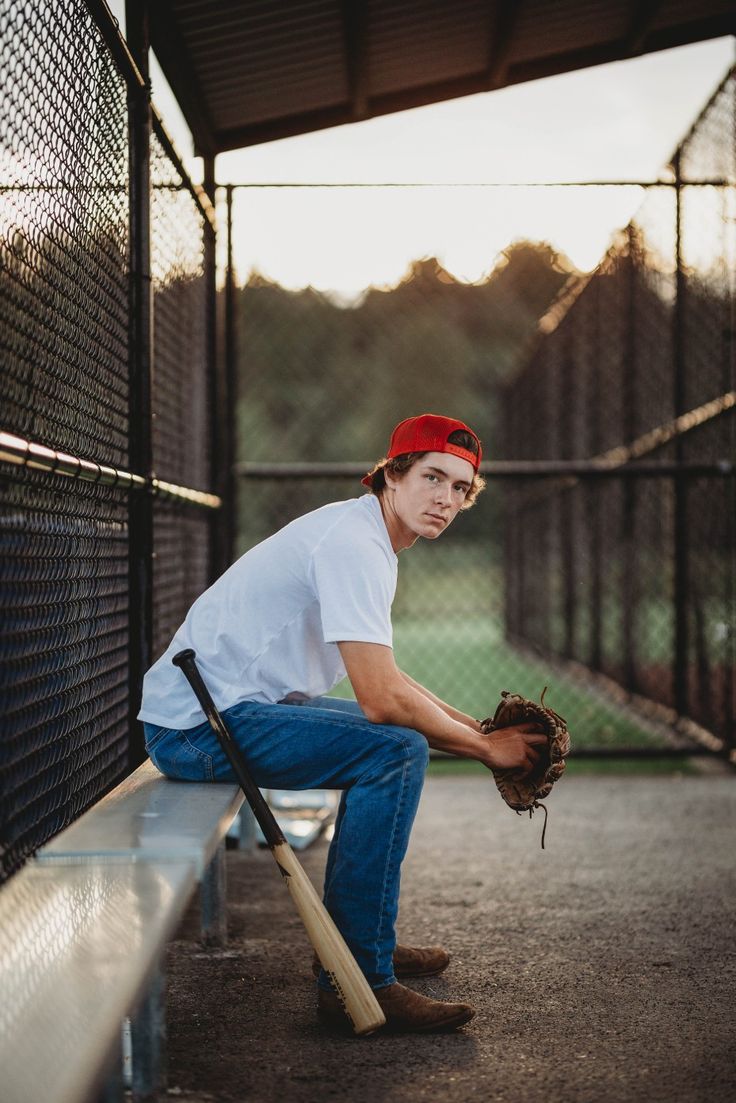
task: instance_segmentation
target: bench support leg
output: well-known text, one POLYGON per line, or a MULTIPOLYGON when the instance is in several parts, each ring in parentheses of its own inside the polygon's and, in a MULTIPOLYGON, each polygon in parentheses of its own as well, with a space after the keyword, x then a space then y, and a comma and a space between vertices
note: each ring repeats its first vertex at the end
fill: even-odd
POLYGON ((225 946, 227 938, 225 845, 221 842, 201 881, 201 901, 202 941, 209 946, 225 946))
POLYGON ((256 821, 253 813, 248 805, 244 804, 241 808, 239 816, 239 849, 247 851, 255 850, 256 845, 256 821))
POLYGON ((148 992, 137 1014, 131 1023, 132 1053, 132 1103, 143 1103, 147 1100, 155 1099, 159 1092, 166 1092, 166 1060, 167 1056, 165 1006, 165 976, 161 962, 151 980, 148 992))
POLYGON ((98 1097, 98 1103, 124 1103, 125 1097, 122 1061, 122 1048, 118 1047, 113 1057, 103 1086, 98 1097))

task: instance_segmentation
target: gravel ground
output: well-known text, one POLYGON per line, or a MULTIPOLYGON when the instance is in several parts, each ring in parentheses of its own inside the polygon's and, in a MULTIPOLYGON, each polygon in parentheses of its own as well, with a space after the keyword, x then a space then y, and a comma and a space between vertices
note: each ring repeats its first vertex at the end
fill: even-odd
MULTIPOLYGON (((204 951, 197 943, 197 916, 194 907, 169 951, 169 1097, 188 1103, 240 1100, 287 1103, 499 1100, 508 1103, 659 1102, 736 1101, 733 1012, 736 995, 734 945, 736 778, 730 773, 691 777, 568 777, 552 794, 545 852, 540 849, 542 818, 514 817, 484 777, 441 777, 428 779, 404 872, 399 932, 402 941, 418 944, 443 943, 454 957, 444 976, 410 983, 432 997, 469 1000, 479 1013, 465 1029, 450 1035, 338 1038, 317 1024, 308 943, 267 851, 228 854, 230 944, 225 951, 204 951)), ((304 866, 319 885, 326 852, 323 841, 302 855, 304 866)))

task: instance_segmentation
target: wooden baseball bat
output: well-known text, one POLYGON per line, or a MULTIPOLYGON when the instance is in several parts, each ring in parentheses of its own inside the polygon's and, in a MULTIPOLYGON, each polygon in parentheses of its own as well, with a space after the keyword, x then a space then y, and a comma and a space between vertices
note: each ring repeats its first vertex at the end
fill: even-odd
POLYGON ((341 1001, 357 1035, 370 1034, 385 1023, 385 1017, 372 990, 349 949, 282 832, 269 806, 251 776, 242 752, 233 739, 204 682, 196 663, 194 649, 186 649, 174 655, 172 662, 179 667, 187 678, 230 763, 247 800, 257 820, 301 918, 309 938, 341 1001))

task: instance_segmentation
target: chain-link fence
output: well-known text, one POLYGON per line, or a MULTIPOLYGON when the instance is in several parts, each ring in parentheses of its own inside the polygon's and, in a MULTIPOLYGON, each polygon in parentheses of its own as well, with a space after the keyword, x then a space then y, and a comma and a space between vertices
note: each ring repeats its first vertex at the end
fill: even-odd
MULTIPOLYGON (((639 212, 590 277, 570 276, 570 265, 546 243, 516 241, 486 279, 466 284, 426 257, 393 289, 372 290, 347 306, 311 289, 293 293, 255 274, 238 293, 239 368, 240 546, 242 551, 290 519, 325 502, 361 493, 355 462, 375 460, 397 420, 426 409, 469 421, 486 443, 490 485, 475 507, 436 543, 421 543, 401 555, 394 619, 396 658, 408 672, 441 696, 477 716, 488 714, 503 687, 537 696, 548 685, 548 700, 572 724, 578 748, 605 753, 671 751, 734 745, 734 371, 733 362, 734 198, 733 99, 736 82, 731 74, 683 144, 661 185, 649 187, 639 212)), ((254 192, 244 189, 235 197, 235 219, 253 219, 254 192)), ((503 203, 503 189, 487 190, 487 203, 503 203)), ((454 206, 470 199, 456 189, 446 199, 454 206)), ((340 222, 349 253, 352 219, 340 222)))
POLYGON ((0 348, 2 352, 0 439, 0 527, 2 615, 2 737, 0 749, 0 876, 6 875, 123 776, 140 751, 131 741, 141 671, 168 639, 211 573, 210 531, 213 499, 186 490, 211 490, 211 295, 207 292, 204 253, 215 244, 207 206, 189 182, 156 119, 151 138, 147 87, 132 65, 104 5, 72 0, 0 1, 0 348))
MULTIPOLYGON (((152 403, 153 427, 153 468, 158 478, 173 484, 208 489, 214 480, 212 446, 214 406, 211 351, 212 305, 205 273, 207 239, 214 231, 187 183, 181 167, 174 163, 160 131, 154 130, 151 146, 151 264, 153 287, 154 365, 152 403)), ((189 607, 212 579, 212 525, 207 510, 194 510, 175 498, 159 501, 153 515, 153 657, 157 657, 167 646, 189 607)))
MULTIPOLYGON (((395 611, 396 652, 401 665, 437 692, 473 714, 486 713, 504 686, 535 694, 550 682, 549 699, 573 724, 579 746, 664 746, 678 714, 732 743, 734 706, 734 541, 733 418, 724 399, 733 394, 734 157, 733 78, 729 78, 677 153, 674 182, 649 191, 646 205, 591 278, 570 288, 570 266, 548 243, 515 242, 487 278, 464 284, 425 256, 394 290, 373 290, 348 307, 310 290, 294 294, 256 276, 237 295, 224 344, 233 352, 233 325, 240 331, 238 437, 248 476, 240 485, 241 550, 308 508, 361 491, 356 478, 284 475, 283 461, 333 463, 375 459, 394 422, 421 409, 445 410, 469 421, 487 442, 492 474, 502 474, 500 461, 570 462, 627 450, 677 465, 676 474, 572 481, 497 481, 437 544, 422 544, 403 555, 395 611), (545 333, 529 357, 541 316, 545 333), (671 709, 646 713, 642 700, 671 709)), ((6 874, 118 780, 142 752, 134 723, 140 679, 223 559, 222 524, 215 524, 228 426, 215 380, 214 219, 211 203, 190 181, 150 107, 146 81, 134 67, 105 5, 97 0, 0 0, 0 346, 3 355, 0 454, 3 730, 0 761, 2 874, 6 874)), ((297 217, 339 239, 346 229, 330 220, 328 207, 297 217)), ((251 214, 253 192, 236 193, 235 222, 251 214)), ((357 192, 353 228, 365 221, 366 199, 357 192)), ((394 191, 411 217, 418 193, 394 191)), ((457 210, 472 198, 455 189, 444 196, 457 210)), ((288 236, 284 219, 269 230, 288 236)))
POLYGON ((522 375, 508 388, 509 422, 517 426, 540 401, 550 416, 541 435, 508 443, 503 458, 548 460, 584 457, 621 466, 618 477, 587 484, 566 480, 509 494, 512 547, 505 561, 511 594, 506 622, 508 637, 539 656, 604 674, 633 695, 660 704, 734 746, 735 518, 733 459, 735 453, 733 311, 735 237, 732 210, 736 169, 733 141, 734 77, 727 79, 675 156, 673 187, 653 190, 634 220, 618 238, 594 276, 546 321, 548 330, 522 375), (666 466, 663 473, 635 479, 626 463, 647 458, 666 466), (542 563, 524 540, 530 526, 541 524, 544 532, 542 563))

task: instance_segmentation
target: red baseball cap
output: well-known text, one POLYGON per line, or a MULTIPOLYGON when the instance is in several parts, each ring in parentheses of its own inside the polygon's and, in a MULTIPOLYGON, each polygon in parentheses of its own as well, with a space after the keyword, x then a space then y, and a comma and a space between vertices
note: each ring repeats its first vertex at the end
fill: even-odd
MULTIPOLYGON (((477 474, 482 457, 481 441, 469 426, 459 420, 439 415, 423 414, 406 419, 398 424, 393 431, 386 456, 387 459, 413 452, 439 452, 453 454, 469 462, 477 474), (477 454, 460 445, 448 441, 449 435, 458 430, 466 432, 472 436, 477 444, 477 454)), ((370 487, 373 479, 369 473, 361 480, 363 484, 370 487)))

